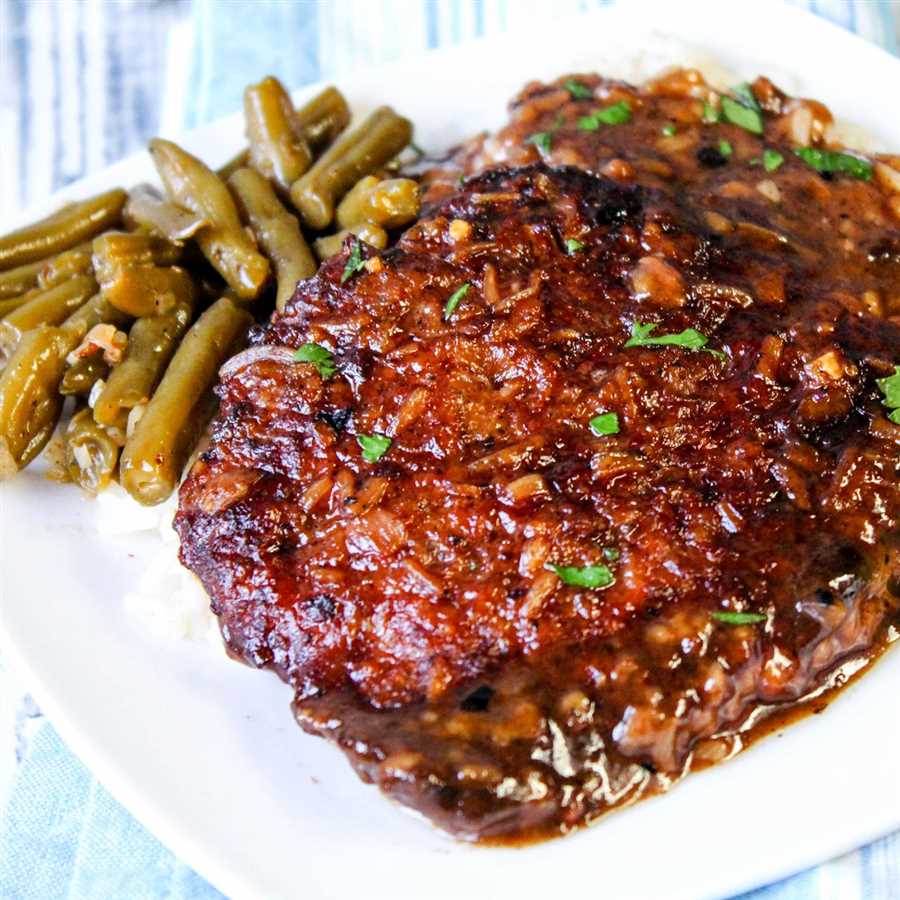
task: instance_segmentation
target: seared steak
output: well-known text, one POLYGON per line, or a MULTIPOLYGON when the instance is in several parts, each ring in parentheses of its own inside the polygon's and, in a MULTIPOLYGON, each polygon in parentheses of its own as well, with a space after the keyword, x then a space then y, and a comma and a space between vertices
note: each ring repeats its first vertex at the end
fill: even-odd
POLYGON ((891 375, 900 347, 900 229, 877 181, 823 177, 785 149, 777 173, 749 165, 765 145, 737 126, 706 126, 679 113, 677 131, 693 140, 659 149, 660 126, 697 98, 582 79, 595 98, 615 89, 631 97, 629 121, 578 128, 579 101, 559 86, 529 89, 507 131, 459 154, 471 172, 501 157, 523 166, 477 173, 461 186, 432 177, 430 210, 386 252, 348 242, 223 371, 211 445, 183 485, 178 523, 184 563, 203 579, 231 653, 254 666, 272 668, 293 687, 299 723, 340 743, 366 778, 465 838, 562 831, 738 750, 763 713, 791 706, 846 676, 846 661, 867 660, 896 633, 900 428, 889 421, 875 380, 891 375), (526 129, 551 136, 527 141, 526 129))

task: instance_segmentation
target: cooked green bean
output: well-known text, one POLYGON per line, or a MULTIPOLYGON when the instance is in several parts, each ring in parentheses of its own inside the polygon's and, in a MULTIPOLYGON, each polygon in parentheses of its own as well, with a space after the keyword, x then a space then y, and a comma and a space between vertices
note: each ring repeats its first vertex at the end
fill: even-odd
POLYGON ((127 326, 131 321, 131 316, 111 305, 104 297, 102 293, 97 293, 89 300, 73 313, 62 323, 61 328, 76 338, 73 348, 80 342, 90 329, 99 324, 110 324, 120 328, 127 326))
MULTIPOLYGON (((295 112, 292 119, 292 125, 295 135, 313 150, 320 150, 332 142, 351 120, 349 107, 343 95, 334 86, 329 86, 306 104, 295 112)), ((249 149, 243 149, 215 171, 222 180, 227 180, 237 169, 249 166, 250 154, 249 149)))
POLYGON ((123 215, 125 220, 130 226, 145 228, 172 242, 182 242, 188 240, 207 224, 204 218, 164 199, 150 185, 141 185, 129 191, 123 215))
POLYGON ((345 228, 364 222, 370 222, 389 229, 409 223, 418 216, 420 205, 418 185, 411 179, 402 178, 381 180, 374 176, 365 176, 346 195, 337 208, 336 217, 338 225, 345 228))
POLYGON ((249 150, 245 148, 232 157, 222 166, 215 170, 215 174, 223 181, 226 181, 237 169, 245 167, 249 164, 249 150))
POLYGON ((361 223, 352 227, 318 239, 314 243, 314 250, 320 260, 328 259, 341 251, 344 240, 348 235, 353 234, 369 244, 379 249, 383 249, 387 246, 388 240, 387 232, 380 226, 369 223, 361 223))
POLYGON ((94 419, 102 425, 113 426, 119 422, 122 412, 126 413, 140 403, 148 401, 173 355, 183 333, 187 330, 193 311, 190 303, 182 302, 167 314, 139 318, 132 327, 123 359, 111 372, 94 405, 94 419))
POLYGON ((171 142, 155 139, 150 143, 150 151, 171 200, 202 216, 209 224, 198 232, 195 238, 203 253, 231 287, 243 298, 249 299, 258 295, 269 275, 269 263, 259 252, 241 225, 235 204, 225 184, 203 163, 171 142))
POLYGON ((127 441, 120 463, 120 481, 130 495, 144 505, 154 505, 166 499, 176 487, 193 445, 206 423, 205 414, 214 408, 209 402, 210 390, 216 381, 219 367, 244 339, 253 318, 227 298, 222 298, 206 310, 185 336, 145 410, 127 441))
POLYGON ((362 125, 333 144, 303 177, 291 187, 291 201, 300 212, 305 224, 313 229, 324 229, 333 220, 335 204, 358 180, 384 164, 406 146, 412 135, 412 124, 388 107, 380 107, 362 125))
POLYGON ((72 337, 61 328, 45 325, 32 330, 25 335, 0 376, 0 479, 10 477, 18 470, 24 467, 40 453, 52 434, 61 413, 63 401, 58 389, 65 367, 65 357, 72 348, 72 337))
POLYGON ((7 299, 0 300, 0 319, 4 318, 30 300, 34 295, 34 291, 7 299))
POLYGON ((96 238, 93 243, 93 258, 98 280, 101 284, 115 273, 124 268, 140 266, 168 266, 177 262, 182 254, 182 247, 178 244, 154 235, 139 233, 109 232, 96 238))
POLYGON ((68 206, 50 217, 0 238, 0 270, 8 269, 38 260, 71 248, 118 223, 126 198, 124 190, 115 189, 85 201, 68 206))
POLYGON ((72 479, 83 489, 94 494, 106 488, 112 479, 120 453, 120 447, 104 428, 96 424, 89 408, 84 408, 75 413, 65 429, 64 440, 64 465, 72 479))
POLYGON ((24 333, 42 324, 57 325, 61 323, 74 311, 83 305, 97 290, 96 282, 89 276, 79 276, 48 290, 35 293, 27 301, 0 320, 0 357, 9 355, 24 333))
POLYGON ((78 359, 65 370, 60 386, 60 393, 64 395, 88 396, 97 381, 105 379, 110 370, 110 366, 104 361, 102 352, 97 352, 78 359))
POLYGON ((293 129, 294 108, 288 92, 276 78, 269 76, 257 84, 249 85, 244 92, 244 112, 249 149, 250 164, 259 173, 272 181, 287 194, 292 184, 310 167, 312 156, 309 146, 293 129))
POLYGON ((116 308, 132 316, 146 316, 166 313, 182 302, 192 302, 194 297, 194 283, 185 270, 179 267, 136 266, 116 270, 112 276, 101 281, 101 287, 104 297, 116 308))
POLYGON ((258 172, 248 168, 238 169, 230 178, 228 182, 245 217, 248 221, 259 243, 274 264, 277 277, 276 309, 283 310, 295 290, 297 282, 315 275, 317 265, 312 253, 302 235, 297 219, 286 210, 269 184, 258 172))
POLYGON ((294 112, 293 122, 297 133, 314 149, 320 149, 334 141, 350 121, 350 110, 346 100, 337 88, 329 86, 294 112))
POLYGON ((46 261, 42 266, 38 275, 38 286, 42 291, 57 286, 74 277, 92 274, 93 264, 91 246, 89 241, 70 250, 64 252, 46 261))
POLYGON ((0 300, 16 298, 37 287, 39 274, 44 266, 50 260, 40 260, 35 262, 16 267, 0 274, 0 300))

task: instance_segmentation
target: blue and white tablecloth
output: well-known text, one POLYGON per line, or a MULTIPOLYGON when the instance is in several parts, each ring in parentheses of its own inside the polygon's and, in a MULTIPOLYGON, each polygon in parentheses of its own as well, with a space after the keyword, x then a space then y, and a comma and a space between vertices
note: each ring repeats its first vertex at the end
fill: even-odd
MULTIPOLYGON (((244 84, 268 72, 294 87, 322 79, 335 79, 355 66, 370 65, 507 29, 508 25, 595 8, 600 0, 194 0, 0 0, 0 220, 73 180, 100 169, 139 148, 156 132, 179 132, 238 109, 244 84)), ((222 895, 175 857, 109 796, 66 746, 27 695, 27 685, 17 685, 0 661, 0 900, 210 900, 222 895)), ((900 837, 900 833, 747 896, 756 900, 893 900, 900 897, 900 837)), ((900 0, 797 0, 805 6, 897 54, 900 43, 900 0)))

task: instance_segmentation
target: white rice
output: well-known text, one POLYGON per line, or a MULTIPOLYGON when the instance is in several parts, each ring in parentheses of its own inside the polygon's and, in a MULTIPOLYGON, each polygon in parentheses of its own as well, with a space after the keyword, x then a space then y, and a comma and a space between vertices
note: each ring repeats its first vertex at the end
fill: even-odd
POLYGON ((142 627, 163 640, 186 640, 207 644, 224 653, 216 619, 209 607, 209 598, 198 579, 180 564, 178 557, 179 540, 171 525, 177 506, 177 495, 157 507, 142 507, 115 483, 99 495, 95 504, 95 524, 99 533, 106 536, 118 536, 144 534, 159 546, 135 586, 124 597, 124 606, 128 613, 140 621, 142 627))

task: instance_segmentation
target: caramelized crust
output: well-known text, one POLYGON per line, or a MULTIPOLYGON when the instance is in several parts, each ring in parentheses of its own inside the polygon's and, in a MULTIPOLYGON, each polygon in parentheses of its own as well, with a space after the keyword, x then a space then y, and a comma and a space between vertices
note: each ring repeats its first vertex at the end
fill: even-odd
MULTIPOLYGON (((345 746, 361 774, 464 838, 564 830, 741 748, 740 733, 775 706, 796 703, 832 683, 839 665, 868 658, 896 632, 899 428, 888 421, 875 381, 892 373, 900 345, 900 227, 892 215, 890 184, 838 176, 826 181, 785 147, 797 105, 765 81, 754 86, 767 114, 765 141, 735 126, 701 123, 708 87, 686 75, 642 89, 581 77, 594 99, 574 100, 561 84, 529 87, 515 102, 509 127, 460 151, 456 162, 470 173, 501 160, 520 167, 492 169, 456 185, 453 167, 431 173, 427 214, 388 251, 361 248, 366 264, 347 278, 352 243, 298 288, 292 301, 223 372, 212 443, 183 486, 177 522, 184 560, 208 588, 230 651, 254 666, 272 668, 292 685, 300 724, 345 746), (624 98, 632 109, 629 123, 579 130, 578 117, 624 98), (614 583, 591 588, 568 583, 556 567, 607 567, 614 583), (294 360, 292 351, 312 341, 333 353, 336 374, 294 360), (625 345, 648 322, 655 337, 698 332, 694 344, 625 345), (770 174, 748 163, 767 146, 781 146, 784 162, 770 174), (391 439, 384 456, 369 462, 357 438, 375 434, 391 439), (600 413, 616 413, 618 433, 597 434, 588 423, 600 413), (701 150, 724 140, 732 147, 723 165, 701 150), (525 139, 552 129, 547 153, 525 139)), ((825 139, 825 113, 811 113, 809 141, 825 139)))

